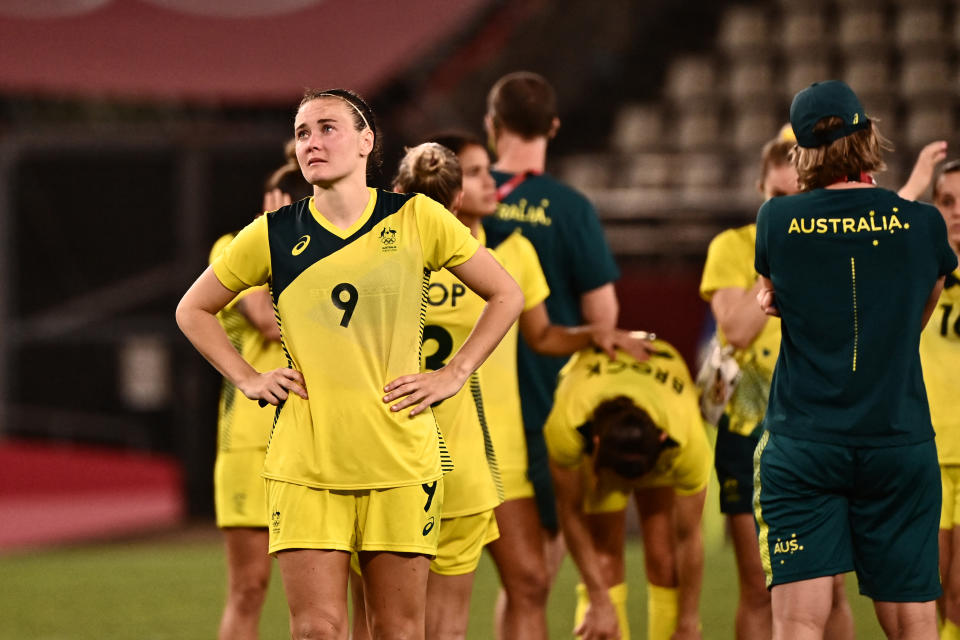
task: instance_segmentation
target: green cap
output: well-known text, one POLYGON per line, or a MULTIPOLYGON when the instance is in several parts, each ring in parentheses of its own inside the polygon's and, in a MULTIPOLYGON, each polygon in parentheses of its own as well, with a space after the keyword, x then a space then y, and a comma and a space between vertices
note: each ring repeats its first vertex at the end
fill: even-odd
POLYGON ((859 100, 853 91, 846 83, 836 80, 831 80, 812 84, 795 95, 790 110, 790 122, 799 146, 807 148, 814 148, 826 145, 836 140, 868 127, 870 123, 859 100), (814 127, 820 120, 833 116, 843 119, 845 125, 837 129, 824 132, 814 133, 814 127))

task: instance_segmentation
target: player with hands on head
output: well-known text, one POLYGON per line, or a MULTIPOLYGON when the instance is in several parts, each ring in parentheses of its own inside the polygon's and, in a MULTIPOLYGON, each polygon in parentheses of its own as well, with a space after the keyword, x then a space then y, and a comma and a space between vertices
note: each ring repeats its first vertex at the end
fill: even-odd
POLYGON ((426 526, 441 516, 443 499, 442 475, 452 467, 429 405, 456 392, 493 349, 518 315, 524 300, 514 281, 442 206, 423 196, 388 193, 367 187, 367 161, 378 153, 380 138, 372 112, 361 98, 348 90, 307 91, 297 110, 294 126, 297 159, 305 179, 313 185, 313 196, 258 218, 244 229, 188 290, 177 309, 178 325, 202 354, 249 397, 280 404, 264 462, 270 518, 270 553, 277 556, 290 610, 292 638, 344 638, 347 633, 347 583, 350 553, 357 552, 363 572, 368 624, 377 638, 423 638, 428 560, 436 553, 438 528, 426 526), (441 371, 416 374, 429 272, 447 267, 487 302, 470 338, 441 371), (213 316, 240 291, 269 281, 289 367, 262 374, 242 360, 213 316))
POLYGON ((647 585, 647 639, 652 640, 700 640, 699 600, 704 563, 701 522, 712 457, 698 405, 698 393, 681 355, 665 341, 655 340, 649 360, 640 361, 621 351, 613 362, 593 348, 576 353, 561 372, 554 405, 544 429, 563 534, 581 576, 574 634, 588 639, 629 638, 626 609, 627 587, 625 575, 625 510, 632 496, 636 504, 642 527, 647 585))

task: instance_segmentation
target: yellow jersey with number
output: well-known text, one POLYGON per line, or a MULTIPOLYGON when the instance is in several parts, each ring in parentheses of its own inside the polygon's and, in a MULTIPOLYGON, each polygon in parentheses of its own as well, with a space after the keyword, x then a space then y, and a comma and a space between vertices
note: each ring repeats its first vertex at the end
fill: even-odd
MULTIPOLYGON (((518 322, 514 324, 498 346, 480 368, 480 374, 487 402, 487 414, 502 476, 506 481, 506 498, 511 500, 514 493, 524 493, 523 487, 518 487, 516 479, 525 477, 528 465, 519 387, 517 351, 519 336, 518 322)), ((512 233, 492 251, 510 275, 516 280, 525 297, 524 312, 544 302, 549 295, 550 291, 535 249, 530 241, 518 230, 512 233)))
MULTIPOLYGON (((471 515, 492 509, 502 502, 503 494, 495 450, 490 435, 486 410, 489 404, 478 374, 474 373, 457 394, 434 405, 433 410, 456 469, 444 476, 444 495, 443 518, 471 515)), ((484 300, 470 290, 450 272, 444 269, 432 275, 428 289, 426 323, 424 330, 421 366, 424 371, 432 371, 443 367, 462 346, 473 329, 485 305, 484 300)))
POLYGON ((212 266, 217 278, 229 289, 236 291, 269 282, 280 325, 283 346, 293 367, 303 373, 309 400, 292 393, 277 413, 266 456, 264 474, 265 478, 327 489, 352 490, 398 487, 434 481, 453 467, 431 410, 409 417, 409 409, 394 413, 382 399, 387 381, 420 371, 420 351, 431 271, 461 264, 473 256, 479 245, 466 228, 438 203, 419 194, 398 194, 370 189, 368 203, 360 218, 350 227, 342 230, 328 221, 308 198, 260 217, 241 231, 212 266))
POLYGON ((921 334, 919 351, 931 418, 936 435, 936 444, 940 463, 944 465, 960 465, 960 383, 960 284, 960 269, 945 277, 945 285, 933 314, 921 334))
POLYGON ((656 339, 651 357, 642 362, 621 351, 613 361, 604 353, 593 348, 582 350, 573 356, 561 372, 553 407, 545 426, 545 438, 551 460, 559 466, 567 468, 583 467, 587 485, 596 487, 597 501, 602 504, 604 493, 621 493, 630 489, 652 487, 672 487, 680 494, 694 494, 704 489, 710 476, 712 456, 699 409, 697 389, 680 354, 667 342, 656 339), (652 470, 634 481, 607 479, 598 486, 587 458, 593 447, 593 436, 590 421, 596 407, 604 401, 625 395, 647 413, 660 430, 665 432, 672 444, 661 452, 652 470))
MULTIPOLYGON (((228 379, 223 379, 220 396, 218 416, 218 452, 252 449, 265 449, 273 422, 274 412, 260 407, 256 401, 249 400, 228 379)), ((216 315, 232 344, 246 361, 257 370, 262 372, 288 366, 280 343, 266 339, 239 310, 239 300, 259 288, 251 288, 241 293, 216 315)), ((234 238, 235 234, 223 235, 214 245, 210 254, 210 262, 214 261, 234 238)))
MULTIPOLYGON (((733 354, 741 369, 741 377, 726 409, 729 430, 742 435, 750 435, 764 417, 768 400, 773 373, 779 352, 781 335, 779 318, 769 317, 760 332, 746 349, 736 349, 733 354)), ((759 278, 754 267, 756 232, 756 224, 751 224, 738 228, 727 230, 717 235, 710 243, 700 286, 701 297, 709 303, 715 292, 721 289, 733 287, 750 290, 759 278)), ((718 326, 717 335, 723 345, 728 343, 718 326)))

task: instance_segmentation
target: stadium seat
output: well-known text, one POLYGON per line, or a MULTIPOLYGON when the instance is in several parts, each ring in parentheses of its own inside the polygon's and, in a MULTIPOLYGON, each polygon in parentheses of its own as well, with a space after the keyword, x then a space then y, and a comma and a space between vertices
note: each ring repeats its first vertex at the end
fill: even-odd
POLYGON ((764 143, 771 138, 787 118, 787 111, 783 109, 757 109, 751 106, 738 112, 735 120, 731 142, 734 149, 740 151, 751 151, 758 152, 764 143))
POLYGON ((770 49, 770 29, 767 17, 763 11, 756 6, 733 6, 724 12, 718 32, 717 41, 719 48, 731 57, 756 56, 762 55, 770 49))
POLYGON ((692 101, 709 101, 715 98, 716 73, 713 62, 709 56, 686 56, 674 60, 668 69, 665 84, 665 95, 680 105, 687 105, 692 101))
POLYGON ((900 90, 904 99, 908 101, 948 97, 956 94, 956 88, 949 63, 945 55, 937 54, 931 54, 905 58, 901 63, 900 84, 900 90))
POLYGON ((693 190, 714 189, 723 185, 727 166, 722 155, 711 153, 692 153, 684 155, 677 169, 679 180, 684 188, 693 190))
POLYGON ((918 149, 933 140, 951 138, 954 131, 954 121, 952 109, 944 109, 941 105, 929 106, 921 104, 910 110, 906 118, 906 124, 904 130, 904 140, 908 146, 918 149))
POLYGON ((895 22, 895 39, 901 50, 916 53, 920 51, 933 51, 941 48, 945 45, 944 32, 945 17, 939 6, 912 6, 902 5, 895 22))
POLYGON ((631 155, 624 163, 623 167, 619 173, 620 182, 617 186, 626 187, 662 187, 670 184, 674 177, 673 164, 674 159, 671 154, 659 153, 645 153, 631 155))
POLYGON ((775 76, 772 61, 766 58, 756 60, 746 59, 735 59, 728 67, 722 86, 729 101, 734 104, 759 100, 769 100, 773 97, 775 85, 774 80, 775 76))
POLYGON ((788 13, 781 19, 781 34, 780 39, 781 49, 789 56, 797 54, 803 54, 813 48, 821 48, 828 44, 827 27, 822 13, 804 8, 803 10, 788 13))
POLYGON ((609 154, 579 154, 566 157, 563 162, 561 172, 562 179, 579 189, 603 188, 608 186, 610 182, 610 164, 611 160, 609 154))
POLYGON ((783 92, 788 100, 799 91, 813 83, 834 77, 827 58, 808 57, 788 61, 787 68, 783 78, 783 92))
POLYGON ((841 10, 840 15, 837 36, 838 45, 845 54, 868 53, 867 49, 874 47, 889 47, 890 37, 887 31, 885 14, 881 9, 874 6, 854 6, 841 10))
POLYGON ((881 57, 870 56, 848 58, 844 67, 843 80, 851 86, 864 103, 869 103, 875 97, 888 97, 895 94, 896 88, 891 83, 891 75, 890 66, 887 60, 881 57))
POLYGON ((675 144, 680 151, 698 150, 717 146, 720 136, 720 129, 719 116, 715 110, 681 112, 676 128, 676 137, 675 144))
POLYGON ((623 106, 617 112, 611 141, 613 149, 623 152, 632 152, 655 146, 660 142, 662 133, 662 118, 660 106, 656 103, 648 104, 640 104, 636 103, 623 106))

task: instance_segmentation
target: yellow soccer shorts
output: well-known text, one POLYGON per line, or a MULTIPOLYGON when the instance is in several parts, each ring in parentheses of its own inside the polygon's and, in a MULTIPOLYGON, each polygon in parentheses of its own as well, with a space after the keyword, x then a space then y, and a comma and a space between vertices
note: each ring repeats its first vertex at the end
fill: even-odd
POLYGON ((214 491, 216 522, 218 527, 247 527, 266 528, 268 519, 264 481, 261 475, 265 453, 265 449, 247 449, 236 451, 218 453, 214 469, 214 491))
POLYGON ((499 538, 500 534, 493 509, 481 513, 441 519, 439 541, 436 558, 431 562, 430 570, 435 573, 449 576, 470 574, 476 570, 484 547, 491 542, 499 538))
POLYGON ((942 500, 940 522, 940 529, 951 529, 959 525, 960 513, 960 465, 941 465, 940 470, 942 489, 942 500))
POLYGON ((269 520, 269 553, 292 549, 340 550, 349 552, 370 551, 385 551, 399 553, 413 553, 433 556, 437 553, 443 498, 443 481, 439 480, 424 484, 382 489, 345 491, 321 489, 268 479, 266 483, 269 520))

